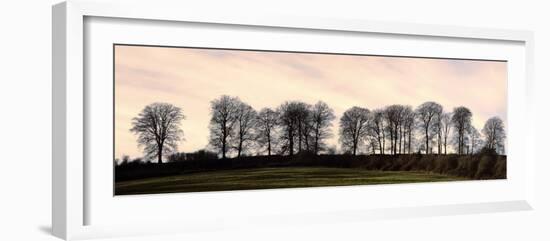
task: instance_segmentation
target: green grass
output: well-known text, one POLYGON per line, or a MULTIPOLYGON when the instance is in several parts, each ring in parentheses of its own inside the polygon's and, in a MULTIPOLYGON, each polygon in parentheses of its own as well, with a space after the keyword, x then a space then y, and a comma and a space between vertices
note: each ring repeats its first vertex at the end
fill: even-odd
POLYGON ((162 177, 119 182, 115 184, 115 195, 165 193, 240 190, 259 189, 286 188, 355 185, 388 184, 467 180, 463 178, 437 174, 414 172, 372 171, 358 169, 344 168, 309 167, 286 167, 282 168, 268 168, 246 169, 215 171, 182 174, 174 176, 162 177))

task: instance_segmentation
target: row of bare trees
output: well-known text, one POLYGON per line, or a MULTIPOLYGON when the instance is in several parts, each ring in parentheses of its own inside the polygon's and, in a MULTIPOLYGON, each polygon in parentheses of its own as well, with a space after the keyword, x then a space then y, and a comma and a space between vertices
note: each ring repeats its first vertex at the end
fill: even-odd
MULTIPOLYGON (((415 109, 406 105, 392 105, 371 111, 364 107, 353 107, 345 111, 339 121, 339 141, 344 152, 355 155, 363 150, 375 154, 409 154, 415 152, 447 154, 447 146, 452 145, 457 154, 471 154, 483 147, 490 148, 504 155, 504 141, 506 137, 503 121, 497 117, 489 118, 480 133, 472 124, 472 112, 467 108, 462 106, 454 108, 452 112, 445 112, 440 104, 433 102, 425 102, 415 109)), ((327 140, 333 136, 331 132, 332 123, 335 119, 334 111, 326 103, 319 101, 313 105, 299 101, 286 101, 275 109, 263 108, 258 112, 248 104, 235 97, 224 95, 211 102, 211 110, 209 147, 217 152, 225 160, 229 155, 239 157, 245 154, 270 155, 274 153, 290 155, 305 152, 317 155, 324 152, 334 152, 327 144, 327 140)), ((185 117, 181 109, 166 103, 154 103, 145 107, 139 115, 133 119, 133 127, 131 131, 138 135, 138 145, 143 148, 146 157, 150 158, 155 157, 160 164, 164 155, 175 151, 178 143, 183 137, 183 132, 180 127, 180 123, 185 117)))
POLYGON ((268 155, 272 155, 277 145, 279 153, 287 153, 292 156, 295 152, 307 151, 316 154, 326 149, 325 139, 332 137, 329 129, 335 117, 332 109, 325 103, 320 101, 313 105, 298 101, 288 101, 282 104, 276 109, 264 108, 257 112, 249 105, 245 103, 238 98, 225 95, 211 102, 210 138, 209 145, 219 152, 222 158, 226 158, 229 152, 234 152, 238 158, 253 146, 257 147, 268 155))
POLYGON ((472 154, 483 146, 492 149, 499 153, 504 155, 504 141, 506 137, 503 121, 498 117, 489 118, 482 130, 485 140, 483 140, 480 133, 472 124, 472 112, 467 108, 462 106, 454 108, 452 112, 445 112, 440 104, 433 102, 425 102, 413 110, 412 106, 400 105, 391 105, 381 109, 370 111, 366 108, 358 107, 353 107, 344 112, 340 120, 340 141, 344 149, 351 154, 355 155, 362 144, 366 144, 370 149, 372 153, 386 154, 386 150, 391 154, 409 154, 415 152, 447 154, 447 147, 452 144, 457 154, 472 154), (413 143, 416 138, 414 134, 415 130, 419 135, 419 143, 417 150, 413 150, 413 143))

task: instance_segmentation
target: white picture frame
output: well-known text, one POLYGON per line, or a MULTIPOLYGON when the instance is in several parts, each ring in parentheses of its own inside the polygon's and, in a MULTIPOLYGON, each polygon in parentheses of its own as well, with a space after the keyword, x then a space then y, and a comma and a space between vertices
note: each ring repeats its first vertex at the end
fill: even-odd
MULTIPOLYGON (((137 2, 114 1, 102 2, 73 0, 53 6, 53 95, 53 119, 52 218, 53 234, 64 239, 72 239, 197 231, 219 227, 229 228, 247 224, 247 220, 256 220, 255 226, 290 225, 295 222, 306 222, 319 223, 376 219, 523 210, 533 209, 535 160, 533 148, 534 136, 530 127, 533 62, 533 35, 530 31, 503 30, 400 23, 376 22, 346 19, 305 18, 288 16, 218 15, 210 15, 206 12, 190 9, 184 2, 168 1, 161 4, 157 1, 137 2), (87 171, 95 165, 85 161, 87 143, 85 139, 91 130, 86 129, 90 120, 90 103, 86 96, 87 89, 85 68, 90 67, 86 61, 87 56, 85 32, 86 19, 107 18, 146 21, 169 21, 173 23, 194 23, 222 25, 227 29, 234 27, 253 27, 257 29, 267 29, 311 31, 346 33, 363 33, 389 35, 396 38, 419 37, 456 40, 455 42, 480 41, 490 45, 496 41, 516 46, 513 55, 520 60, 514 77, 509 84, 509 99, 510 131, 508 144, 513 146, 511 156, 522 157, 522 162, 517 164, 518 174, 508 183, 484 183, 486 189, 478 189, 480 193, 492 187, 511 188, 494 195, 499 197, 492 199, 471 197, 453 202, 452 198, 438 204, 414 202, 410 205, 396 203, 392 206, 381 205, 374 208, 362 208, 352 205, 347 209, 334 209, 329 206, 315 206, 306 211, 284 212, 289 206, 282 205, 258 216, 229 212, 211 216, 190 225, 150 225, 137 229, 131 225, 106 224, 90 222, 90 217, 108 207, 99 205, 90 209, 90 200, 95 200, 87 171), (524 126, 522 132, 517 131, 520 126, 524 126), (232 220, 229 225, 223 220, 232 220)), ((301 190, 278 190, 262 192, 227 192, 219 194, 188 194, 176 196, 157 195, 142 202, 139 197, 125 198, 124 204, 154 205, 165 202, 164 199, 172 199, 172 204, 186 198, 196 205, 207 205, 205 201, 214 197, 236 202, 246 199, 270 200, 290 195, 307 198, 301 190)), ((334 195, 355 195, 366 190, 358 187, 312 189, 305 195, 323 197, 330 191, 334 195)), ((476 183, 456 184, 442 183, 414 190, 410 184, 407 189, 410 193, 449 189, 456 190, 475 187, 476 183)), ((156 208, 166 220, 184 222, 167 202, 164 207, 156 208)), ((369 192, 383 192, 387 186, 369 187, 369 192)), ((394 193, 403 191, 392 187, 394 193)), ((160 218, 148 216, 153 220, 160 218)), ((118 217, 113 213, 113 220, 118 217)))

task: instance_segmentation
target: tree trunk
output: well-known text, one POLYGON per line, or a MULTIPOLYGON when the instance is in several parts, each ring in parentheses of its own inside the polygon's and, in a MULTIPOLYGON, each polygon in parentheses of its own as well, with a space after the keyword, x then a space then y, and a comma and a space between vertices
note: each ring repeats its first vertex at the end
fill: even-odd
POLYGON ((298 152, 299 154, 302 150, 302 125, 300 121, 298 124, 298 152))
POLYGON ((293 134, 293 130, 289 128, 289 134, 288 132, 289 140, 289 156, 293 156, 294 152, 293 147, 294 144, 293 139, 294 138, 293 134))
POLYGON ((411 151, 411 132, 412 132, 409 127, 408 136, 408 152, 410 155, 411 151))
POLYGON ((401 124, 399 127, 399 154, 403 153, 402 152, 401 146, 405 143, 402 142, 403 134, 403 127, 401 124))
POLYGON ((463 134, 460 130, 459 137, 459 154, 463 154, 463 134))
POLYGON ((382 154, 385 154, 385 135, 383 127, 381 128, 382 138, 382 154))
POLYGON ((438 131, 437 136, 437 153, 438 155, 441 154, 441 131, 442 130, 438 131))
POLYGON ((394 138, 395 138, 394 143, 394 154, 397 154, 398 149, 397 145, 398 145, 399 132, 399 128, 398 124, 395 125, 395 129, 394 138))
POLYGON ((271 139, 269 133, 268 136, 268 156, 271 156, 271 139))
POLYGON ((158 155, 158 164, 162 164, 162 152, 163 148, 161 143, 159 146, 158 155))
POLYGON ((222 159, 226 159, 226 153, 225 148, 226 150, 226 144, 224 140, 222 143, 222 159))
POLYGON ((393 129, 392 131, 390 126, 390 154, 394 154, 393 153, 394 146, 393 148, 394 143, 393 145, 394 139, 394 134, 393 129))
POLYGON ((319 139, 317 135, 314 143, 314 154, 317 155, 319 150, 317 149, 319 149, 318 146, 318 139, 319 139))
POLYGON ((226 159, 226 149, 227 135, 227 131, 226 122, 223 122, 222 126, 223 130, 222 137, 222 159, 226 159))
POLYGON ((378 141, 380 150, 380 154, 383 154, 383 151, 382 142, 380 138, 380 136, 378 136, 378 141))
POLYGON ((426 145, 426 154, 430 153, 429 152, 428 149, 429 151, 429 139, 428 128, 425 129, 426 145))
POLYGON ((305 150, 309 152, 310 150, 310 146, 308 138, 306 133, 304 131, 303 139, 304 137, 305 150))
POLYGON ((460 130, 459 133, 458 140, 459 138, 458 143, 458 150, 457 150, 459 155, 460 153, 461 155, 461 141, 460 130))
POLYGON ((238 149, 237 157, 240 157, 241 156, 242 148, 242 142, 243 144, 242 138, 239 142, 238 149))
POLYGON ((399 141, 398 143, 399 136, 398 129, 396 129, 394 137, 395 138, 394 143, 394 154, 397 154, 398 153, 398 149, 399 141))

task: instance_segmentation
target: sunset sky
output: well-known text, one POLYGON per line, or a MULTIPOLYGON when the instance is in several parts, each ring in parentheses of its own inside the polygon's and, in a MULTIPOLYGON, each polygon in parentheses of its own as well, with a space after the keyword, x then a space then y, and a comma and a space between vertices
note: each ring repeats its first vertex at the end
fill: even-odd
POLYGON ((205 148, 208 144, 210 112, 210 101, 222 95, 237 96, 257 110, 266 107, 275 108, 287 100, 298 100, 313 104, 319 100, 326 102, 335 111, 336 119, 333 124, 334 137, 327 142, 331 145, 338 144, 337 131, 338 121, 344 111, 353 106, 365 107, 371 110, 393 104, 410 105, 414 108, 426 101, 434 101, 440 103, 448 113, 456 106, 466 106, 473 112, 473 125, 480 131, 485 121, 492 116, 499 116, 506 124, 507 62, 417 58, 339 55, 206 49, 132 46, 117 45, 115 51, 115 157, 119 158, 124 154, 133 157, 142 156, 142 151, 138 148, 135 135, 129 131, 132 120, 146 105, 155 102, 165 102, 180 107, 186 117, 181 126, 185 134, 185 140, 179 144, 179 151, 190 152, 205 148))

